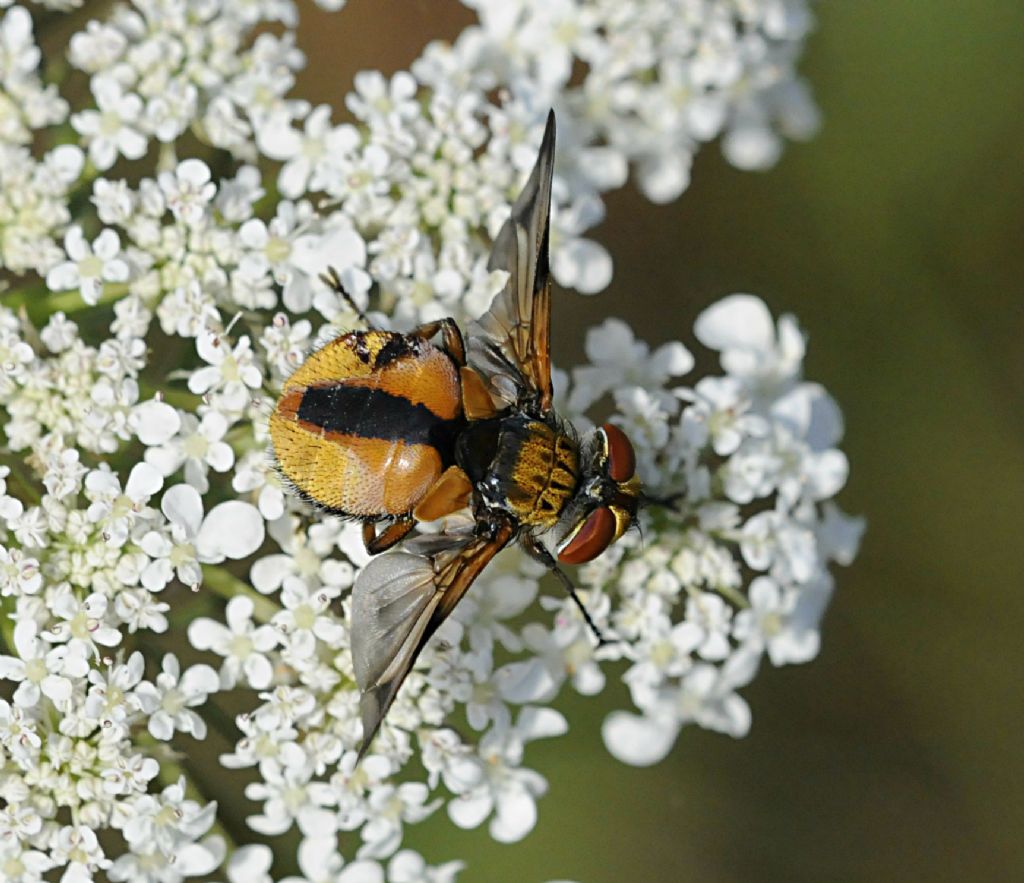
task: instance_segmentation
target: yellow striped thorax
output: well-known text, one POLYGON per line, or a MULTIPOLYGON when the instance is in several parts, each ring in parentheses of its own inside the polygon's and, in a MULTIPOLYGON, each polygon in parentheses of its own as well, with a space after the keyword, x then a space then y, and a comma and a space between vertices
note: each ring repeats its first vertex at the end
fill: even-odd
POLYGON ((507 494, 509 506, 522 524, 544 528, 553 527, 575 492, 578 482, 578 455, 574 441, 541 421, 532 421, 525 425, 525 433, 516 453, 507 494))
POLYGON ((519 411, 491 420, 471 422, 456 445, 456 459, 473 481, 487 504, 508 511, 525 527, 547 529, 555 526, 578 488, 580 468, 577 440, 558 425, 532 418, 519 411))

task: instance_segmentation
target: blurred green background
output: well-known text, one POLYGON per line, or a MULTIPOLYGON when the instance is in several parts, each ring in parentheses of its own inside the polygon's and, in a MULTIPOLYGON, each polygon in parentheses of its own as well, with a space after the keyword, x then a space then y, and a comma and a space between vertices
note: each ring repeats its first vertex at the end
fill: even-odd
MULTIPOLYGON (((412 830, 410 841, 431 859, 466 858, 465 881, 728 881, 1024 879, 1021 665, 1024 550, 1024 345, 1024 5, 1018 0, 832 0, 815 4, 819 23, 802 65, 824 115, 824 128, 810 144, 789 146, 779 167, 766 174, 741 173, 727 166, 712 146, 698 156, 690 190, 671 207, 653 207, 630 189, 610 196, 608 221, 595 232, 617 261, 612 290, 590 300, 567 295, 556 301, 556 360, 569 365, 581 357, 584 329, 611 314, 622 315, 652 344, 675 336, 691 343, 692 319, 709 302, 734 290, 758 293, 777 311, 795 312, 811 339, 806 374, 831 389, 845 411, 851 478, 841 504, 868 517, 866 541, 854 566, 838 574, 838 591, 825 621, 822 654, 812 665, 763 672, 745 692, 754 716, 752 732, 742 741, 687 728, 669 759, 652 769, 626 768, 606 754, 598 727, 609 706, 626 704, 621 689, 590 700, 566 694, 570 735, 531 746, 526 760, 551 781, 536 830, 519 845, 495 845, 484 830, 459 833, 442 817, 412 830), (662 302, 677 304, 675 327, 666 327, 662 302)), ((471 15, 453 0, 351 0, 342 16, 327 16, 305 7, 301 44, 311 61, 298 93, 339 107, 357 69, 392 71, 410 64, 428 36, 454 36, 471 15)))

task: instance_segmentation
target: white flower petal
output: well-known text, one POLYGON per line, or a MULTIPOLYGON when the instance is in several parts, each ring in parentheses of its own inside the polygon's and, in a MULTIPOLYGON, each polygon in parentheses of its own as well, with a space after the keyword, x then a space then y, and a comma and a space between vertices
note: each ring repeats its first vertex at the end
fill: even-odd
POLYGON ((218 561, 226 557, 234 559, 244 558, 256 551, 262 544, 265 537, 265 524, 258 510, 250 504, 234 499, 219 504, 207 514, 199 531, 197 542, 197 549, 202 560, 218 561))
POLYGON ((829 450, 816 454, 808 455, 804 460, 807 482, 807 495, 814 500, 825 500, 835 495, 845 485, 849 472, 849 465, 845 454, 838 450, 829 450))
POLYGON ((56 703, 60 704, 71 698, 72 694, 72 684, 70 680, 66 678, 53 675, 49 675, 44 677, 41 683, 42 693, 56 703))
POLYGON ((617 189, 625 185, 628 175, 628 166, 624 154, 616 149, 608 147, 589 147, 580 151, 578 156, 580 169, 598 190, 608 190, 617 189))
POLYGON ((181 419, 176 409, 164 402, 152 400, 138 404, 133 410, 130 420, 130 424, 141 442, 146 446, 162 445, 177 433, 181 425, 181 419))
POLYGON ((129 159, 139 159, 146 153, 147 147, 147 141, 145 137, 133 129, 127 128, 122 128, 118 134, 118 147, 123 155, 129 159))
POLYGON ((199 876, 208 874, 218 867, 223 856, 223 851, 211 848, 205 844, 189 843, 174 850, 175 872, 188 877, 199 876))
POLYGON ((544 702, 554 698, 560 685, 542 659, 534 658, 519 662, 509 663, 496 672, 495 677, 502 697, 507 701, 516 703, 535 702, 544 702))
POLYGON ((266 689, 273 680, 273 666, 266 657, 258 654, 253 654, 246 659, 243 665, 246 679, 251 687, 258 690, 266 689))
POLYGON ((266 556, 257 560, 253 565, 250 571, 250 577, 253 587, 265 594, 275 591, 280 587, 285 577, 292 573, 294 565, 294 559, 288 555, 279 554, 266 556))
POLYGON ((724 350, 737 348, 766 352, 774 345, 775 331, 771 314, 764 302, 755 296, 747 294, 735 294, 722 299, 705 310, 698 316, 694 326, 694 333, 700 342, 711 349, 724 350))
POLYGON ((460 828, 471 829, 480 825, 490 813, 493 807, 493 802, 489 794, 482 792, 474 795, 463 795, 448 801, 448 814, 452 821, 460 828))
POLYGON ((681 342, 672 342, 659 347, 653 355, 651 360, 660 373, 669 376, 682 376, 689 372, 694 366, 694 357, 681 342))
POLYGON ((196 650, 209 650, 220 644, 231 640, 230 631, 222 624, 207 617, 201 617, 192 621, 188 626, 187 633, 189 641, 196 650))
POLYGON ((161 510, 168 519, 173 523, 184 527, 190 537, 196 536, 199 532, 203 517, 202 499, 197 490, 189 485, 179 484, 168 489, 163 495, 161 502, 161 510))
POLYGON ((106 262, 111 261, 118 253, 120 249, 120 242, 117 233, 113 230, 108 228, 103 230, 93 242, 93 251, 95 256, 106 262))
POLYGON ((782 142, 778 135, 766 126, 752 125, 743 125, 730 129, 722 140, 722 150, 727 160, 739 169, 748 170, 763 170, 769 168, 777 162, 782 152, 782 142))
MULTIPOLYGON (((199 356, 212 366, 219 366, 224 360, 227 354, 227 344, 221 339, 220 335, 212 331, 205 331, 196 336, 196 346, 199 356)), ((219 371, 214 373, 219 377, 219 371)))
POLYGON ((306 188, 310 172, 310 165, 308 161, 300 157, 288 162, 282 169, 278 177, 278 186, 282 194, 289 198, 294 199, 298 198, 306 188))
POLYGON ((189 158, 180 162, 176 170, 176 175, 179 181, 189 185, 197 190, 211 180, 211 172, 206 163, 199 159, 189 158))
POLYGON ((645 160, 639 167, 639 184, 645 196, 655 203, 662 204, 670 202, 678 197, 689 185, 690 181, 692 157, 688 154, 664 153, 645 160))
POLYGON ((163 486, 163 477, 159 471, 150 464, 143 462, 135 465, 132 469, 125 487, 125 494, 129 499, 138 501, 147 500, 163 486))
POLYGON ((517 842, 527 835, 535 825, 537 816, 536 805, 532 795, 524 790, 518 791, 504 792, 498 802, 496 814, 489 827, 490 834, 495 840, 505 843, 517 842))
POLYGON ((242 633, 246 631, 251 623, 254 607, 253 601, 244 595, 240 595, 231 599, 228 603, 225 610, 225 618, 229 628, 236 633, 242 633))
POLYGON ((364 240, 356 231, 345 228, 340 228, 318 236, 308 235, 299 237, 294 244, 293 253, 293 263, 313 279, 332 265, 341 271, 353 267, 363 267, 366 262, 366 246, 364 240))
POLYGON ((9 656, 0 656, 0 679, 16 681, 20 681, 24 679, 26 670, 24 660, 9 656))
POLYGON ((589 239, 574 239, 564 245, 554 253, 552 263, 552 272, 556 279, 562 286, 574 288, 582 294, 594 294, 606 288, 612 278, 613 268, 611 256, 601 245, 589 239))
POLYGON ((52 291, 64 291, 76 288, 79 283, 79 272, 76 264, 69 262, 65 262, 53 267, 46 275, 46 285, 52 291))
POLYGON ((169 715, 161 711, 156 711, 150 718, 148 725, 148 729, 151 735, 155 738, 162 741, 168 741, 172 738, 174 731, 173 723, 169 715))
POLYGON ((524 741, 528 741, 543 738, 548 738, 564 734, 568 731, 568 724, 564 716, 553 708, 533 707, 527 707, 522 710, 517 719, 516 729, 524 741))
POLYGON ((227 869, 228 880, 232 883, 270 883, 271 879, 268 875, 273 859, 272 849, 264 844, 252 844, 242 846, 235 850, 229 861, 227 869))
POLYGON ((85 157, 82 151, 77 145, 66 144, 55 147, 47 156, 47 162, 65 185, 70 185, 76 181, 84 167, 85 157))
POLYGON ((338 883, 384 883, 385 878, 383 869, 375 862, 368 860, 358 860, 345 867, 337 878, 338 883))
POLYGON ((217 692, 220 688, 220 680, 216 671, 208 665, 198 664, 190 667, 183 675, 180 682, 180 688, 186 696, 197 696, 201 694, 209 694, 217 692))
POLYGON ((617 711, 608 715, 602 725, 602 735, 609 752, 620 761, 635 766, 647 766, 655 764, 664 758, 673 746, 679 731, 679 724, 674 721, 639 716, 623 711, 617 711))
POLYGON ((205 460, 216 472, 224 472, 231 468, 234 462, 234 453, 230 446, 223 442, 215 442, 209 446, 205 460))
POLYGON ((65 249, 72 261, 79 261, 87 257, 91 254, 91 250, 85 238, 82 230, 80 226, 76 224, 69 228, 65 236, 65 249))

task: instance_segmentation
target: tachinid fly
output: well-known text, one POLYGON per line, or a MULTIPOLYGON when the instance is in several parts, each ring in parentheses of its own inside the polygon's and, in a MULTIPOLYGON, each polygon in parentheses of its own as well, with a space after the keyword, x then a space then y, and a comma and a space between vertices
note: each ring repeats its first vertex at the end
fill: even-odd
POLYGON ((582 438, 553 411, 550 354, 549 220, 556 124, 552 112, 548 119, 536 166, 495 241, 488 267, 508 271, 509 279, 485 315, 469 325, 465 338, 452 318, 429 323, 404 334, 371 329, 343 334, 312 354, 286 382, 270 420, 271 440, 281 472, 302 496, 329 513, 362 520, 368 552, 379 553, 404 540, 400 549, 372 560, 359 575, 353 588, 351 630, 354 668, 360 689, 364 754, 419 653, 490 560, 512 540, 556 572, 573 591, 555 561, 571 564, 589 562, 620 537, 634 520, 640 493, 633 448, 621 430, 608 423, 582 438), (405 538, 417 523, 451 515, 468 507, 471 518, 448 520, 443 531, 405 538))

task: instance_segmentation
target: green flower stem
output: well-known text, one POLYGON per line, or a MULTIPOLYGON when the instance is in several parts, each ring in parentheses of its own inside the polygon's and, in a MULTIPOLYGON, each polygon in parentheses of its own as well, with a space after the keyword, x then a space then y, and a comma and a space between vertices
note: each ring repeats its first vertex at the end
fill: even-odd
POLYGON ((16 655, 14 640, 16 600, 14 595, 0 597, 0 646, 9 654, 16 655))
POLYGON ((256 591, 250 586, 221 566, 217 565, 203 564, 203 586, 209 589, 219 596, 228 600, 239 595, 247 596, 254 604, 254 618, 263 623, 269 622, 281 609, 278 605, 265 596, 256 591))
POLYGON ((67 291, 53 294, 46 299, 49 312, 62 311, 66 313, 71 313, 87 309, 93 306, 100 306, 112 303, 127 294, 129 290, 129 283, 106 283, 96 305, 89 305, 83 300, 79 291, 67 291))
POLYGON ((164 402, 175 407, 193 414, 202 401, 202 397, 185 390, 162 387, 158 387, 140 377, 139 379, 140 391, 142 400, 153 398, 159 395, 164 402))
POLYGON ((88 304, 82 299, 80 291, 74 290, 52 293, 43 285, 18 287, 0 294, 0 304, 13 310, 24 308, 34 325, 41 326, 54 313, 62 311, 66 314, 72 314, 96 307, 104 306, 114 302, 128 293, 129 283, 106 283, 95 305, 88 304))
POLYGON ((224 737, 228 743, 235 744, 239 737, 239 730, 234 717, 216 702, 217 694, 212 694, 204 704, 201 710, 204 719, 210 727, 224 737))
POLYGON ((42 75, 43 82, 49 85, 53 85, 60 87, 65 81, 71 69, 69 64, 63 55, 48 56, 48 58, 44 65, 42 75))
MULTIPOLYGON (((164 787, 177 784, 180 779, 184 781, 186 796, 204 805, 212 802, 200 789, 187 770, 177 759, 180 755, 167 743, 154 739, 148 731, 144 729, 136 732, 134 742, 146 750, 159 764, 158 782, 164 787)), ((220 835, 227 845, 229 854, 237 848, 237 843, 216 816, 208 833, 220 835)))
MULTIPOLYGON (((738 609, 745 609, 750 607, 748 599, 740 592, 735 588, 725 585, 718 585, 714 586, 708 586, 706 590, 718 593, 728 602, 738 609)), ((694 585, 687 585, 685 589, 687 596, 691 599, 699 601, 700 596, 706 591, 694 585)))
POLYGON ((228 443, 238 452, 245 453, 257 446, 253 438, 253 432, 251 427, 247 427, 241 424, 239 424, 230 428, 224 439, 228 443))
POLYGON ((16 491, 14 495, 24 503, 35 505, 41 503, 41 495, 32 476, 26 473, 25 464, 22 460, 13 456, 3 455, 0 459, 0 466, 4 466, 10 469, 5 481, 10 490, 16 491))
POLYGON ((49 291, 43 284, 38 285, 21 285, 4 290, 0 295, 0 304, 15 311, 30 304, 35 304, 47 298, 49 291))
POLYGON ((750 607, 749 601, 743 594, 733 587, 724 585, 713 586, 714 590, 738 609, 746 609, 750 607))

